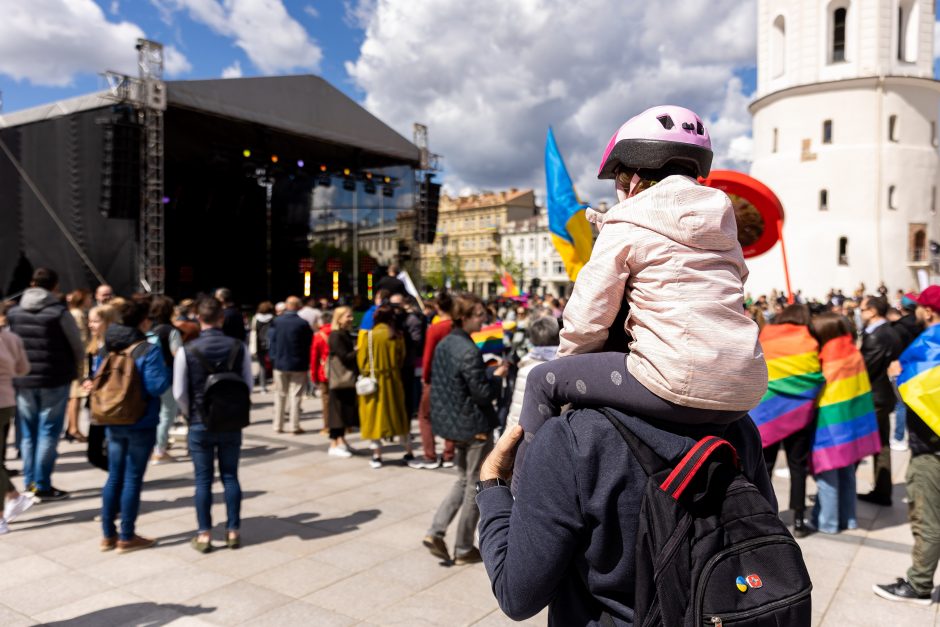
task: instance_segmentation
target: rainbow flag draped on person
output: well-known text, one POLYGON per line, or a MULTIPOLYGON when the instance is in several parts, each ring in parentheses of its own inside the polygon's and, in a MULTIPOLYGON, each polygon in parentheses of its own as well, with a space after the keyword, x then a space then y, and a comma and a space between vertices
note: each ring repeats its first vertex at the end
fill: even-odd
POLYGON ((546 203, 551 238, 563 261, 570 280, 575 281, 579 272, 590 258, 593 242, 593 236, 591 227, 585 216, 585 209, 589 206, 579 200, 558 148, 551 128, 548 129, 545 153, 546 189, 546 203))
POLYGON ((818 401, 817 423, 811 461, 811 470, 815 473, 846 467, 882 449, 868 375, 862 356, 849 334, 828 341, 820 350, 819 357, 826 382, 818 401))
POLYGON ((488 353, 501 354, 504 348, 504 332, 502 323, 497 322, 482 327, 480 331, 472 333, 470 336, 482 353, 488 353))
POLYGON ((766 325, 760 333, 760 342, 767 362, 769 379, 767 391, 758 406, 749 413, 759 429, 764 447, 775 443, 805 427, 813 419, 816 400, 824 382, 819 360, 818 345, 805 326, 792 324, 766 325))
POLYGON ((940 434, 940 325, 935 325, 928 328, 916 338, 901 355, 899 359, 902 370, 897 381, 897 387, 903 401, 936 433, 940 434))

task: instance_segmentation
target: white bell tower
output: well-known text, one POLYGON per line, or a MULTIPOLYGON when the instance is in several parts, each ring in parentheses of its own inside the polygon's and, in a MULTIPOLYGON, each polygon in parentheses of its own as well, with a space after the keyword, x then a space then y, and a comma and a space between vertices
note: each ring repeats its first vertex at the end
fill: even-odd
MULTIPOLYGON (((935 277, 929 243, 940 240, 937 213, 939 169, 937 123, 940 106, 940 83, 933 79, 934 0, 758 0, 758 77, 756 98, 749 108, 753 118, 754 159, 750 173, 778 194, 786 213, 784 230, 792 287, 808 296, 823 297, 831 287, 851 291, 862 281, 872 293, 882 280, 890 291, 916 289, 919 275, 935 277)), ((746 290, 756 295, 785 285, 779 246, 748 262, 751 272, 746 290)))

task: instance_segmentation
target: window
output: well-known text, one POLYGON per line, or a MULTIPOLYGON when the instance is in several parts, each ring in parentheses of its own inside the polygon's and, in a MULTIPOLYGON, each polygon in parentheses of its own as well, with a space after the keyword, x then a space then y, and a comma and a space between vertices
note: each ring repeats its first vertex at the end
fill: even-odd
POLYGON ((822 137, 822 144, 832 144, 832 120, 826 120, 823 122, 822 137))
POLYGON ((936 122, 931 120, 930 125, 930 129, 931 145, 935 147, 938 145, 936 127, 936 122))
POLYGON ((785 42, 786 36, 785 19, 783 15, 778 15, 774 21, 772 26, 771 37, 771 77, 776 78, 782 76, 785 72, 785 42))
POLYGON ((839 244, 838 265, 847 266, 848 262, 847 252, 848 238, 843 236, 839 238, 839 244))
POLYGON ((908 226, 910 230, 909 243, 909 255, 908 257, 910 262, 924 262, 928 260, 928 253, 926 231, 926 225, 922 224, 912 224, 908 226))
POLYGON ((832 27, 832 38, 831 61, 833 63, 846 61, 846 27, 847 9, 843 7, 839 7, 833 12, 832 27))
POLYGON ((888 209, 893 210, 897 209, 895 202, 895 197, 896 185, 890 185, 888 189, 888 209))
POLYGON ((917 61, 918 47, 919 2, 915 0, 900 0, 898 8, 897 20, 897 59, 902 62, 913 63, 917 61))
POLYGON ((931 193, 930 214, 936 214, 936 195, 937 189, 935 185, 931 189, 931 193))
POLYGON ((888 122, 888 140, 894 142, 898 141, 897 136, 897 115, 890 115, 888 122))
POLYGON ((772 152, 775 153, 778 151, 778 129, 774 127, 773 132, 772 152))
POLYGON ((828 190, 822 189, 819 193, 819 210, 824 211, 828 210, 828 190))

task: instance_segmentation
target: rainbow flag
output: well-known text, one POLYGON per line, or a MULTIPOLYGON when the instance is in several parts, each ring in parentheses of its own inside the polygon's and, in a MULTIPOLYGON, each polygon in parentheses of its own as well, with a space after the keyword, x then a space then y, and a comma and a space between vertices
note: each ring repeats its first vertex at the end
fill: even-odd
POLYGON ((869 380, 862 356, 849 334, 828 341, 820 350, 819 357, 826 382, 818 401, 817 423, 810 468, 815 473, 846 467, 881 450, 881 444, 869 380))
POLYGON ((501 279, 501 282, 504 288, 503 296, 510 298, 520 296, 520 292, 512 277, 508 272, 504 272, 501 279))
POLYGON ((936 433, 940 434, 940 325, 935 325, 928 328, 916 338, 901 355, 899 359, 902 369, 897 381, 898 390, 902 399, 911 410, 936 433))
POLYGON ((502 354, 504 347, 504 332, 501 321, 482 327, 480 331, 471 334, 471 337, 483 354, 484 353, 502 354))
POLYGON ((759 337, 767 363, 769 379, 768 389, 758 406, 749 413, 759 429, 764 447, 775 443, 805 427, 813 419, 816 400, 824 381, 820 366, 817 343, 805 326, 792 324, 766 325, 759 337))

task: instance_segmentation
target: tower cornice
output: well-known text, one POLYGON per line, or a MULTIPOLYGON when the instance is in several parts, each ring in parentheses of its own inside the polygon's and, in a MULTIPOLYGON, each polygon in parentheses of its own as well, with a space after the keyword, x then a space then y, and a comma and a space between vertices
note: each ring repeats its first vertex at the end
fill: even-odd
POLYGON ((820 82, 789 87, 768 93, 752 101, 748 106, 748 111, 752 116, 761 109, 782 99, 795 96, 828 92, 841 89, 853 89, 877 86, 881 81, 885 87, 898 86, 909 86, 925 88, 940 93, 940 81, 929 78, 890 75, 886 76, 868 76, 820 82))

